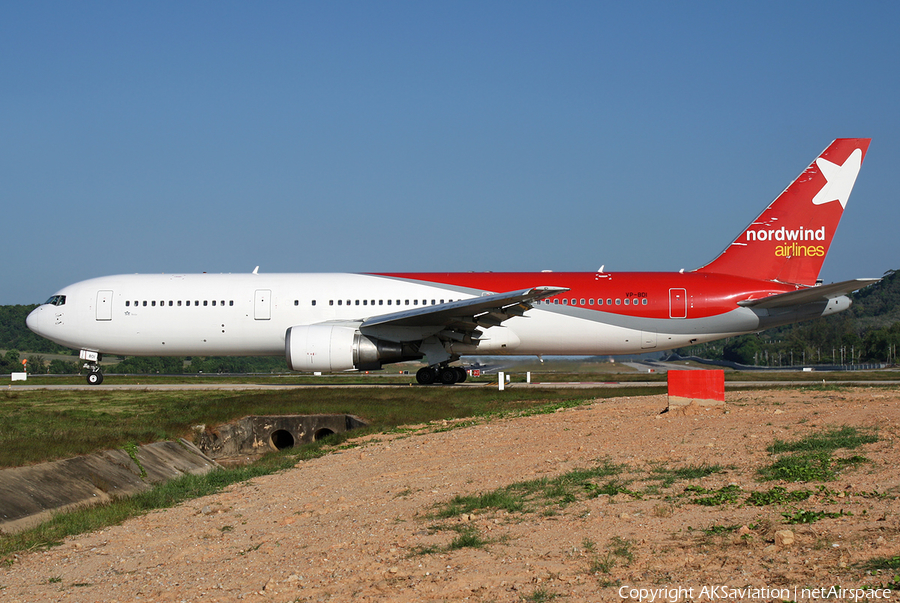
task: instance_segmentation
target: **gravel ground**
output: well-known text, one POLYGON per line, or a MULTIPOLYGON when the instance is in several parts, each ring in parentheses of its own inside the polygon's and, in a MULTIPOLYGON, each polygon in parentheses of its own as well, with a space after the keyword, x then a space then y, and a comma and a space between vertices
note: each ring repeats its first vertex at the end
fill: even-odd
POLYGON ((233 486, 221 493, 135 519, 103 531, 75 537, 50 550, 21 554, 0 569, 0 600, 21 602, 180 601, 595 601, 650 600, 650 589, 658 589, 656 601, 747 600, 817 600, 811 588, 887 587, 900 570, 878 572, 884 561, 900 554, 898 530, 900 392, 895 388, 839 388, 831 390, 782 390, 727 393, 727 411, 679 415, 664 413, 666 396, 617 398, 549 414, 484 421, 415 426, 403 434, 356 439, 357 446, 297 465, 294 469, 233 486), (761 482, 756 471, 776 459, 766 449, 775 439, 791 441, 843 425, 871 430, 879 439, 855 449, 834 451, 834 458, 865 457, 845 467, 834 481, 805 483, 761 482), (533 494, 522 509, 475 508, 444 519, 435 516, 453 497, 494 491, 508 485, 599 466, 607 470, 586 483, 557 481, 549 499, 533 494), (769 492, 776 486, 814 492, 807 500, 754 506, 745 502, 751 492, 769 492), (672 472, 679 468, 713 470, 702 478, 672 472), (731 493, 733 500, 701 505, 701 498, 731 493), (787 523, 785 514, 815 520, 808 523, 787 523))

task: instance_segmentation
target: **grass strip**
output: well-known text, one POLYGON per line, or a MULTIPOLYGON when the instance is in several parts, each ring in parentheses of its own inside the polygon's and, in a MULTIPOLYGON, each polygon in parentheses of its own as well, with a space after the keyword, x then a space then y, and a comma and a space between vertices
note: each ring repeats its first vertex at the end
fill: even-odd
POLYGON ((501 416, 506 413, 528 410, 532 412, 552 412, 558 408, 580 405, 588 399, 646 395, 659 392, 660 388, 603 388, 574 390, 528 389, 499 392, 494 388, 448 387, 364 388, 331 388, 324 387, 242 392, 214 391, 136 391, 132 390, 94 391, 0 391, 0 467, 14 467, 86 454, 106 449, 120 449, 131 443, 140 444, 181 438, 192 439, 192 427, 196 425, 219 425, 250 415, 295 414, 348 414, 360 416, 377 431, 385 431, 398 426, 472 417, 501 416))

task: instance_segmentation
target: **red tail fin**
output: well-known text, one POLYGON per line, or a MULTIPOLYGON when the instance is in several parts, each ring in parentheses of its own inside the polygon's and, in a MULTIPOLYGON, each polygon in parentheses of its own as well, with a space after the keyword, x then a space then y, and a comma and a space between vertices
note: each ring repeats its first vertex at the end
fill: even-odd
POLYGON ((739 275, 759 279, 814 286, 871 139, 836 139, 801 175, 764 210, 760 216, 713 261, 697 270, 697 272, 739 275))

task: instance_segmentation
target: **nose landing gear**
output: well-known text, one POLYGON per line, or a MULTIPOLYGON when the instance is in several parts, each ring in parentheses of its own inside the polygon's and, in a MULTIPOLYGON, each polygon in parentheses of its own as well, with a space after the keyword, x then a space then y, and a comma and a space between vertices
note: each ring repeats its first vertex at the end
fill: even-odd
POLYGON ((86 361, 82 367, 88 370, 86 378, 88 385, 100 385, 103 381, 103 376, 99 362, 103 356, 98 352, 86 350, 81 350, 79 355, 80 359, 86 361))
POLYGON ((89 385, 100 385, 103 381, 103 375, 100 366, 95 364, 85 364, 85 368, 89 369, 86 379, 89 385))

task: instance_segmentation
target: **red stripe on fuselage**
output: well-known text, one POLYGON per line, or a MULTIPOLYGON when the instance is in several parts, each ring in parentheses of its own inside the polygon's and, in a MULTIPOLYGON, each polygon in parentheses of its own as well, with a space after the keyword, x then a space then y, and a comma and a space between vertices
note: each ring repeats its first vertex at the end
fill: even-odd
POLYGON ((738 301, 761 298, 798 289, 796 286, 720 274, 645 272, 639 273, 578 273, 556 272, 524 273, 468 273, 378 273, 372 275, 466 288, 495 293, 544 286, 564 287, 571 290, 549 299, 568 300, 570 306, 585 308, 591 310, 629 316, 666 319, 671 317, 670 289, 685 289, 687 318, 703 318, 722 314, 736 309, 738 301), (597 303, 598 298, 604 300, 602 305, 597 303), (594 305, 587 303, 593 299, 594 305))

